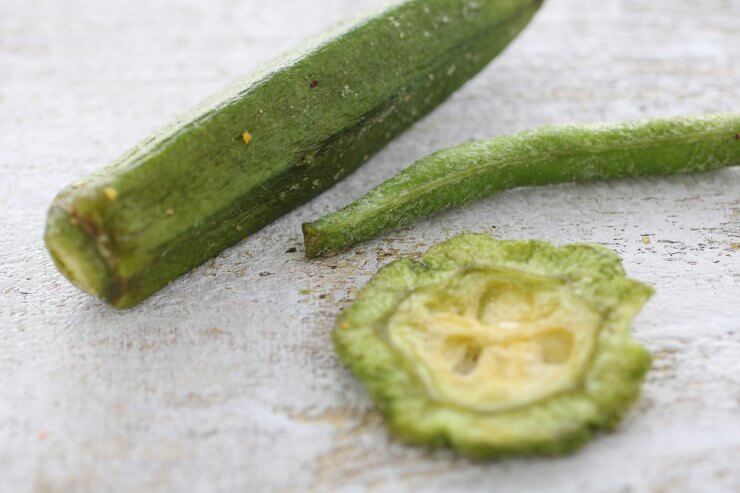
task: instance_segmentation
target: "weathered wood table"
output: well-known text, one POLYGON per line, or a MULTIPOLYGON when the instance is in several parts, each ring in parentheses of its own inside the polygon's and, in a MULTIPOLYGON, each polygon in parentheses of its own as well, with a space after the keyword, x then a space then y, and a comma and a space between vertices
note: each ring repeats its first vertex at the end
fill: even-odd
POLYGON ((302 256, 300 223, 340 207, 422 155, 445 146, 547 123, 604 121, 740 109, 740 2, 733 0, 549 0, 525 33, 486 71, 346 181, 184 277, 136 309, 117 312, 75 290, 54 269, 41 243, 45 209, 57 189, 106 163, 189 106, 342 17, 376 5, 381 0, 164 0, 131 2, 70 0, 1 0, 0 13, 0 492, 306 491, 361 491, 712 492, 740 490, 740 168, 692 176, 515 190, 463 209, 439 215, 333 258, 308 263, 302 256), (596 241, 620 251, 630 275, 653 284, 658 291, 633 328, 654 355, 654 366, 639 404, 615 433, 601 435, 579 453, 563 459, 530 459, 478 464, 401 445, 389 437, 362 388, 337 361, 329 338, 334 316, 378 267, 398 256, 416 254, 436 242, 462 231, 487 232, 503 238, 542 238, 555 242, 596 241))

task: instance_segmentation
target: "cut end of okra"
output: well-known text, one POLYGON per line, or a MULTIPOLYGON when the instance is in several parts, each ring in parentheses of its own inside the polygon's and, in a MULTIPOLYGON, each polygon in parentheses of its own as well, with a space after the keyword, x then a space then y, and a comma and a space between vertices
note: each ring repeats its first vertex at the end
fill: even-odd
POLYGON ((55 205, 49 210, 44 240, 54 262, 58 269, 78 288, 97 297, 111 300, 115 299, 114 274, 103 256, 101 246, 98 239, 91 231, 92 225, 62 207, 55 205))
POLYGON ((393 262, 379 272, 360 293, 357 301, 340 316, 333 337, 341 358, 366 385, 393 432, 409 442, 433 446, 448 445, 467 457, 488 458, 514 454, 553 454, 571 451, 584 443, 595 429, 612 427, 639 395, 640 385, 650 363, 649 353, 631 338, 630 322, 653 292, 650 287, 626 278, 617 255, 602 246, 585 244, 556 247, 540 241, 499 241, 485 235, 462 235, 433 247, 420 262, 405 260, 393 262))
POLYGON ((305 254, 306 258, 311 259, 315 258, 323 254, 325 250, 325 246, 322 244, 326 241, 324 236, 318 234, 316 227, 310 223, 302 223, 302 229, 304 240, 305 254))

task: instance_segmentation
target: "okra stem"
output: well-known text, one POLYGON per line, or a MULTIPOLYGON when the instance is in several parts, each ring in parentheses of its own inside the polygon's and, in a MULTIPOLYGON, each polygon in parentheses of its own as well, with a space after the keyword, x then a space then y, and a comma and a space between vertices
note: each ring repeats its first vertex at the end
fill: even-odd
POLYGON ((418 161, 343 209, 303 226, 306 256, 311 258, 341 250, 424 216, 491 195, 499 191, 516 187, 617 178, 705 171, 740 164, 740 114, 721 114, 706 116, 682 117, 616 124, 570 125, 544 127, 484 141, 470 143, 437 152, 418 161))

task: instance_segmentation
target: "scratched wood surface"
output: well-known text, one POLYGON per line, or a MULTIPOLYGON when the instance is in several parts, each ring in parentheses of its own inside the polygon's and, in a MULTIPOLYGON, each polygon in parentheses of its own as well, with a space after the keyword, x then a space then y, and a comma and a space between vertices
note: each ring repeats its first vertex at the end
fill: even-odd
POLYGON ((311 262, 303 260, 299 223, 340 207, 418 157, 445 146, 547 123, 618 120, 679 114, 739 110, 740 64, 740 2, 733 0, 549 0, 525 33, 486 71, 346 181, 184 277, 136 309, 117 312, 75 290, 54 269, 41 243, 45 208, 57 189, 102 165, 191 105, 342 17, 379 4, 379 0, 193 0, 115 1, 1 0, 0 11, 0 492, 306 491, 362 491, 713 492, 740 492, 740 168, 692 176, 514 190, 472 206, 433 217, 334 258, 311 262), (621 253, 628 273, 657 287, 657 294, 634 324, 635 333, 656 358, 640 402, 615 433, 600 436, 580 452, 567 458, 512 460, 482 465, 401 445, 389 437, 363 389, 338 362, 329 341, 333 318, 377 267, 400 255, 414 255, 436 242, 462 231, 488 232, 503 238, 543 238, 558 243, 595 240, 621 253))

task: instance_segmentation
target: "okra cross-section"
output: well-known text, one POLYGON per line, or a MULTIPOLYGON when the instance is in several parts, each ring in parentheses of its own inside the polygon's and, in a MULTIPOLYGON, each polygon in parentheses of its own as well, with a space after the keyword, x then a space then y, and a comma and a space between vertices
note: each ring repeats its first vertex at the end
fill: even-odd
POLYGON ((556 247, 543 241, 505 241, 467 233, 432 247, 419 262, 402 258, 382 268, 358 295, 357 301, 339 316, 334 332, 334 341, 340 357, 365 384, 392 431, 408 442, 432 446, 448 445, 467 457, 488 458, 514 454, 552 454, 570 452, 584 443, 594 430, 613 427, 639 395, 641 382, 650 364, 650 355, 631 335, 631 321, 654 291, 650 287, 626 277, 617 254, 600 245, 578 244, 556 247))

